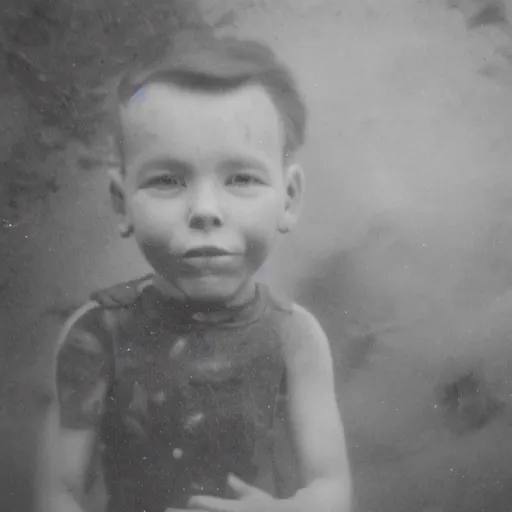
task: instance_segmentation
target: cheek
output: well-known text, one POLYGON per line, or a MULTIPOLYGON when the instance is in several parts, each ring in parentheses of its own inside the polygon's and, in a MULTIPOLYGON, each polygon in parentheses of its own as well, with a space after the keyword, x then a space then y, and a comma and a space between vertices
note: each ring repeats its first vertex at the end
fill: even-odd
POLYGON ((177 228, 181 218, 179 208, 174 205, 170 202, 160 201, 142 197, 134 200, 131 207, 131 213, 136 237, 140 240, 154 241, 155 243, 163 238, 170 239, 177 228))
POLYGON ((253 255, 252 259, 258 260, 265 259, 270 251, 276 238, 278 230, 278 224, 280 216, 280 210, 279 205, 275 202, 269 202, 265 208, 258 209, 258 211, 247 212, 247 215, 239 218, 240 225, 245 235, 246 241, 253 255))

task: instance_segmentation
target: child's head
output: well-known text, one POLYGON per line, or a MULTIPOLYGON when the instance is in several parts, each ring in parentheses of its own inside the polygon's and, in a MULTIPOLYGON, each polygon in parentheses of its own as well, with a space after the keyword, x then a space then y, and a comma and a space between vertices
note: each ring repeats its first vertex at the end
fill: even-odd
POLYGON ((122 235, 133 234, 143 254, 156 273, 163 278, 171 290, 194 301, 215 302, 235 299, 267 257, 279 232, 287 232, 298 219, 303 187, 303 172, 293 161, 294 154, 304 142, 306 111, 292 76, 268 48, 258 43, 201 35, 178 42, 165 60, 126 76, 118 87, 118 145, 120 153, 120 169, 112 173, 111 189, 122 235))

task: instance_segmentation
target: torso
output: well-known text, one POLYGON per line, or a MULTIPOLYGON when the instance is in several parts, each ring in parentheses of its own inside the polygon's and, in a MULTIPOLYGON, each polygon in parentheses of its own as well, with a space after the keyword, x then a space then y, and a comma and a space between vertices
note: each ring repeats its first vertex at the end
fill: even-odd
POLYGON ((227 473, 231 472, 248 482, 273 492, 272 458, 273 426, 280 388, 286 370, 282 347, 283 330, 290 309, 271 298, 264 287, 260 287, 257 299, 248 306, 219 321, 205 320, 171 306, 152 287, 146 287, 130 306, 122 308, 118 317, 113 353, 115 365, 115 378, 109 391, 100 431, 104 473, 109 496, 109 512, 161 512, 168 507, 185 507, 189 496, 202 493, 224 496, 227 473))

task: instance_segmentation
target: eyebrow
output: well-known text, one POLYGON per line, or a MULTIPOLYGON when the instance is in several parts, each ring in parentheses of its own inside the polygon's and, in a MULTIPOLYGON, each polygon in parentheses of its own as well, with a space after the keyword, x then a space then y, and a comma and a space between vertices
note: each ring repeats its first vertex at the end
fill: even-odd
POLYGON ((268 167, 265 162, 259 159, 250 157, 235 157, 226 159, 222 164, 223 169, 230 171, 236 171, 250 168, 251 169, 260 170, 268 174, 268 167))
MULTIPOLYGON (((163 157, 151 160, 144 164, 140 170, 140 173, 143 174, 154 169, 177 172, 189 172, 192 170, 192 166, 188 163, 180 159, 168 158, 163 157)), ((260 170, 264 172, 268 172, 268 167, 264 161, 256 158, 243 156, 245 157, 238 157, 228 158, 222 161, 220 167, 224 170, 231 171, 231 172, 249 168, 260 170)))
POLYGON ((178 172, 190 172, 192 168, 191 165, 184 161, 178 159, 168 158, 158 158, 149 161, 143 165, 140 170, 139 174, 143 174, 150 171, 155 169, 167 171, 178 172))

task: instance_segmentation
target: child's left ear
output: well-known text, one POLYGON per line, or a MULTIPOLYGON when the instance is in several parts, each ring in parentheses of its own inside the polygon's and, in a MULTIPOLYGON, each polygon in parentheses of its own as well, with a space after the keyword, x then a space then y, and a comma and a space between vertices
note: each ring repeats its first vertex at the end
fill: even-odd
POLYGON ((278 226, 280 233, 288 233, 294 226, 298 220, 301 213, 304 190, 304 174, 302 168, 297 164, 290 164, 285 171, 285 199, 284 210, 278 226))

